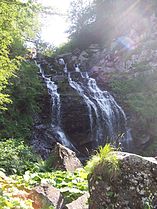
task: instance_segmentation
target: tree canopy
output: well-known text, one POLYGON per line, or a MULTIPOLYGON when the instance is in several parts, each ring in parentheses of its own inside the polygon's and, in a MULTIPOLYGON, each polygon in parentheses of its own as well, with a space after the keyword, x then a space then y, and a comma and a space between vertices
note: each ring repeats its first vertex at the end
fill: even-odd
POLYGON ((1 0, 0 3, 0 109, 5 109, 5 103, 11 102, 9 96, 5 90, 10 78, 14 75, 15 72, 18 68, 23 55, 25 51, 23 46, 24 46, 25 41, 34 38, 38 30, 39 26, 38 22, 38 18, 37 18, 40 6, 32 0, 29 0, 25 3, 19 0, 1 0))
POLYGON ((126 33, 132 25, 137 22, 141 21, 142 17, 153 12, 157 12, 156 8, 157 0, 138 0, 140 1, 132 0, 127 1, 123 0, 85 0, 87 1, 79 0, 73 0, 69 12, 69 18, 71 23, 69 31, 68 31, 71 39, 74 43, 75 47, 84 48, 88 47, 92 43, 106 44, 118 35, 122 35, 122 33, 126 33))

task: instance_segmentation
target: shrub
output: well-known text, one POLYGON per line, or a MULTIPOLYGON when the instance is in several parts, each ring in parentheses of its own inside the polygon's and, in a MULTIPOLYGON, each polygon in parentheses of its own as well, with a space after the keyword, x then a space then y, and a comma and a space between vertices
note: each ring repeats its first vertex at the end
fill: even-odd
POLYGON ((141 153, 141 150, 137 150, 139 154, 150 156, 148 155, 155 155, 156 150, 157 146, 157 125, 156 120, 157 122, 157 117, 155 113, 157 112, 157 72, 156 70, 149 71, 146 73, 141 73, 136 76, 137 77, 132 76, 132 75, 131 71, 130 74, 123 73, 119 79, 119 77, 115 75, 112 79, 110 86, 113 92, 116 94, 120 104, 124 107, 126 112, 131 116, 131 124, 129 125, 133 130, 133 137, 136 143, 136 140, 142 141, 143 136, 150 136, 152 141, 151 140, 151 145, 148 146, 144 148, 144 152, 141 153))
POLYGON ((30 139, 32 126, 33 122, 33 116, 37 114, 41 110, 42 106, 41 99, 45 94, 43 86, 37 74, 38 70, 39 70, 35 65, 33 62, 23 62, 17 74, 18 75, 11 80, 10 79, 10 83, 6 90, 9 95, 11 95, 12 104, 8 105, 8 110, 4 112, 0 112, 0 137, 3 138, 19 138, 30 139))
POLYGON ((0 168, 3 168, 7 174, 13 174, 15 173, 20 174, 24 174, 25 171, 30 170, 37 170, 39 169, 39 165, 37 162, 37 156, 34 154, 33 153, 30 147, 24 144, 23 140, 11 139, 8 140, 0 142, 0 168))

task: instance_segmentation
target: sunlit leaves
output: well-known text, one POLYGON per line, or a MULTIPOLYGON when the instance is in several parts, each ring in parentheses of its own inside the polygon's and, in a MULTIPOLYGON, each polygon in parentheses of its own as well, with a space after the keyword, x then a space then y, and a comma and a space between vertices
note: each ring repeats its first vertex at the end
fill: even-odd
POLYGON ((21 48, 23 48, 23 44, 25 40, 29 39, 34 37, 38 30, 37 15, 39 10, 39 6, 31 1, 26 2, 28 3, 22 3, 22 1, 18 0, 4 0, 0 1, 0 109, 4 109, 4 104, 10 102, 10 100, 7 94, 5 94, 4 90, 8 84, 8 80, 12 77, 14 73, 19 67, 21 52, 21 48))
POLYGON ((66 203, 67 202, 70 202, 76 199, 83 194, 88 191, 88 186, 87 177, 88 173, 83 169, 78 169, 73 173, 65 171, 56 171, 48 172, 32 173, 29 171, 28 171, 22 176, 14 176, 14 177, 18 182, 20 184, 24 185, 29 189, 34 186, 38 184, 43 184, 47 183, 57 188, 61 191, 65 198, 66 203))
POLYGON ((8 174, 13 174, 15 173, 22 174, 26 171, 35 169, 35 163, 37 163, 37 159, 35 154, 34 156, 30 148, 26 145, 24 143, 22 140, 17 140, 9 139, 9 140, 1 142, 0 143, 0 168, 3 168, 6 172, 8 174))

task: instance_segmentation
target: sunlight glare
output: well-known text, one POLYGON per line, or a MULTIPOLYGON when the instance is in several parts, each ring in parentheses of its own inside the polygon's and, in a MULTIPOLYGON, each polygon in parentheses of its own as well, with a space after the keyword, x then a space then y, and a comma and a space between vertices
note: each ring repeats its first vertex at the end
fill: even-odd
MULTIPOLYGON (((41 36, 43 40, 52 44, 56 46, 60 45, 62 43, 67 42, 68 38, 67 37, 68 35, 64 32, 66 31, 68 27, 68 23, 65 16, 61 16, 53 15, 55 16, 48 15, 41 21, 43 21, 43 25, 41 33, 41 36)), ((57 9, 58 12, 58 10, 62 13, 66 13, 69 7, 70 3, 71 0, 56 0, 58 1, 52 0, 38 0, 38 2, 43 4, 45 6, 50 6, 57 9)))

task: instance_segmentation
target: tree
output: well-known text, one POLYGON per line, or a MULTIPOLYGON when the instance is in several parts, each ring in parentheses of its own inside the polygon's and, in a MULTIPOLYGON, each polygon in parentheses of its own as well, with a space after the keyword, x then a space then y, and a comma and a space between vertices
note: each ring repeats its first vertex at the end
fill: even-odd
POLYGON ((150 15, 154 12, 156 12, 156 6, 157 2, 154 0, 142 0, 138 1, 134 0, 100 0, 86 1, 89 2, 85 4, 83 0, 76 0, 78 1, 73 0, 71 6, 70 13, 69 17, 70 17, 71 24, 69 32, 71 39, 75 42, 77 47, 83 46, 85 48, 92 43, 98 43, 104 45, 104 44, 108 45, 115 38, 122 35, 126 35, 131 28, 133 24, 137 22, 141 22, 141 25, 146 15, 150 15))
POLYGON ((1 0, 0 3, 0 59, 0 109, 5 109, 5 104, 11 102, 8 95, 5 90, 10 78, 14 75, 20 64, 22 57, 21 50, 24 54, 24 49, 23 45, 25 41, 34 37, 39 28, 39 25, 37 19, 38 13, 41 7, 32 0, 29 0, 25 3, 19 0, 1 0))
POLYGON ((71 38, 74 45, 74 47, 84 48, 89 45, 89 42, 92 43, 90 40, 92 40, 92 38, 90 38, 90 34, 92 35, 92 33, 90 33, 90 25, 95 21, 95 14, 93 10, 93 7, 90 0, 85 1, 83 0, 73 0, 71 3, 69 13, 70 27, 68 31, 68 32, 70 35, 70 40, 71 38), (85 38, 88 37, 88 40, 85 38))

